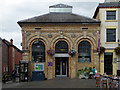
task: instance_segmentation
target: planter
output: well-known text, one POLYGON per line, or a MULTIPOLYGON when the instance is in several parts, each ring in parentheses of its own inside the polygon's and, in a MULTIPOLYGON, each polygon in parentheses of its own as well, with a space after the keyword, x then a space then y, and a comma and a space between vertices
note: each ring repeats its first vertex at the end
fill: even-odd
POLYGON ((120 47, 116 47, 115 50, 116 54, 120 54, 120 47))
POLYGON ((70 49, 69 51, 69 55, 74 56, 77 52, 78 51, 74 49, 70 49))
POLYGON ((47 52, 48 55, 53 56, 55 53, 56 52, 52 49, 49 49, 47 52))
POLYGON ((97 50, 99 53, 104 53, 105 52, 105 48, 104 47, 100 47, 100 52, 99 52, 97 48, 97 50))

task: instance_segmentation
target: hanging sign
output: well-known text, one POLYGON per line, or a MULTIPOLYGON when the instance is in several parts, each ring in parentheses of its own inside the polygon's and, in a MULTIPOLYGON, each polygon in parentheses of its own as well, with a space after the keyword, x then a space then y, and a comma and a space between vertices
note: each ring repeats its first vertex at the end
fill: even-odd
POLYGON ((34 64, 34 70, 37 71, 44 71, 44 64, 34 64))

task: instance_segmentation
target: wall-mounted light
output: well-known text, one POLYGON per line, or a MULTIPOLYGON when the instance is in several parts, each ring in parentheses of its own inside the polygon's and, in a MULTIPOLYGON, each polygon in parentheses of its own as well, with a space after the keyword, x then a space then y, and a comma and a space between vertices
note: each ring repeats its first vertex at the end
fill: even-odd
POLYGON ((60 34, 63 35, 63 31, 60 31, 60 34))

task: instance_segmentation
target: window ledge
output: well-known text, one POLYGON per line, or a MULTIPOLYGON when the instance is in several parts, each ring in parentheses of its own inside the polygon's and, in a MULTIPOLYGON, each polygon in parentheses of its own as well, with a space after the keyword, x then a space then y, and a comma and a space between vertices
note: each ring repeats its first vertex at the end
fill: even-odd
POLYGON ((105 42, 105 44, 118 44, 118 42, 105 42))
POLYGON ((105 20, 105 22, 118 22, 118 20, 105 20))

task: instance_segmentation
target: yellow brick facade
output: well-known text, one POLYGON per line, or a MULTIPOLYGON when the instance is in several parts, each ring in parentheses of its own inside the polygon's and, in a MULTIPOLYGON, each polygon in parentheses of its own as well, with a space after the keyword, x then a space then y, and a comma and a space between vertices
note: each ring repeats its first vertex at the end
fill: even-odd
POLYGON ((55 45, 58 41, 62 40, 67 42, 69 49, 73 48, 72 47, 77 50, 77 54, 75 56, 71 57, 70 56, 68 60, 69 64, 69 78, 76 78, 77 69, 78 70, 86 66, 89 67, 93 67, 94 65, 99 72, 100 70, 99 59, 99 55, 97 51, 98 41, 98 33, 100 29, 98 24, 63 24, 24 24, 22 27, 22 35, 23 43, 22 41, 23 48, 22 46, 23 52, 23 59, 31 61, 31 69, 30 67, 31 75, 32 77, 32 71, 34 71, 34 64, 36 64, 32 62, 32 49, 31 47, 33 42, 37 40, 38 40, 42 41, 45 45, 46 48, 45 49, 46 52, 45 53, 46 59, 44 63, 44 69, 45 77, 49 79, 51 79, 55 78, 55 57, 50 56, 47 54, 47 50, 51 48, 49 47, 55 47, 55 45), (89 42, 91 45, 91 62, 87 63, 78 63, 78 45, 81 41, 85 41, 84 40, 89 42), (48 62, 53 62, 53 66, 48 66, 48 62), (23 38, 23 34, 25 31, 25 38, 23 38), (63 35, 60 34, 61 30, 63 33, 63 35), (37 30, 34 28, 40 28, 39 30, 37 29, 37 30), (87 29, 81 29, 83 28, 89 28, 87 29), (49 35, 52 35, 50 38, 49 35), (72 36, 73 35, 75 36, 72 36))

